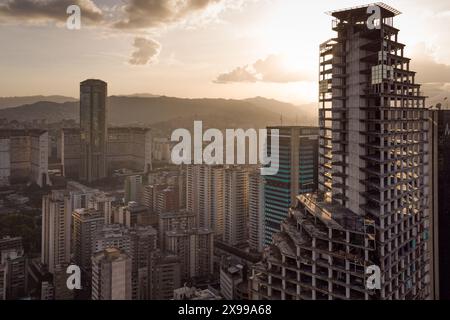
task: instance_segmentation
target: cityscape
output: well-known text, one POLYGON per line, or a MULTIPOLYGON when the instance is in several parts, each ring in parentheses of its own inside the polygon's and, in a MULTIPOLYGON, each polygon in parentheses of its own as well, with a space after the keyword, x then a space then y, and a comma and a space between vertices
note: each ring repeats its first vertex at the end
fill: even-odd
MULTIPOLYGON (((274 72, 280 65, 269 58, 219 75, 207 85, 220 87, 218 96, 197 94, 195 87, 201 74, 177 61, 181 56, 165 57, 163 52, 174 46, 167 41, 136 37, 134 51, 126 66, 103 72, 106 64, 122 55, 107 56, 104 41, 119 41, 108 32, 154 30, 167 22, 166 28, 199 28, 192 41, 205 37, 209 26, 219 33, 235 5, 234 1, 186 1, 174 10, 171 1, 123 1, 123 21, 106 1, 0 0, 0 25, 17 38, 28 29, 50 28, 72 35, 76 46, 98 25, 103 28, 91 44, 103 61, 84 66, 85 56, 61 74, 61 79, 50 79, 61 66, 57 56, 68 40, 49 48, 32 43, 38 55, 50 55, 55 69, 39 63, 40 78, 10 68, 27 54, 18 51, 25 45, 0 53, 0 67, 5 66, 0 89, 0 141, 0 300, 82 300, 265 301, 267 307, 240 309, 239 313, 270 315, 270 301, 315 300, 450 300, 450 110, 447 96, 450 92, 450 55, 445 56, 446 37, 435 64, 425 68, 402 37, 401 25, 415 24, 405 1, 399 1, 399 9, 384 3, 364 4, 357 1, 340 1, 320 3, 321 31, 308 30, 317 41, 311 56, 319 59, 303 61, 317 74, 297 81, 296 66, 274 72), (187 87, 161 74, 153 82, 156 88, 166 85, 180 93, 165 91, 160 95, 147 93, 131 94, 140 90, 121 68, 129 68, 138 74, 167 64, 187 87), (287 100, 283 85, 298 85, 303 98, 287 100), (16 26, 13 19, 30 19, 30 26, 16 26), (73 77, 81 67, 91 76, 73 77), (239 84, 246 88, 243 94, 232 92, 239 84), (200 26, 191 26, 196 16, 202 16, 200 26), (153 21, 144 20, 145 9, 153 21), (258 91, 257 98, 244 98, 258 91)), ((448 31, 450 3, 436 0, 446 18, 448 31)), ((257 0, 236 10, 256 10, 257 0)), ((315 6, 293 1, 307 12, 315 6)), ((268 6, 283 6, 283 0, 273 0, 268 6)), ((188 35, 177 29, 180 39, 188 35)))

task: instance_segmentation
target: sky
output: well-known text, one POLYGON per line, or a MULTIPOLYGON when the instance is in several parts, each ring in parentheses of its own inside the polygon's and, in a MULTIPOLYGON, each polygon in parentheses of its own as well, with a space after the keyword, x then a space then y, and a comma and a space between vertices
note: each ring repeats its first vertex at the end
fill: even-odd
MULTIPOLYGON (((88 78, 98 78, 108 82, 109 95, 144 93, 191 98, 227 98, 239 99, 261 96, 298 104, 314 103, 317 98, 318 52, 319 44, 334 36, 331 26, 332 18, 324 12, 365 4, 368 2, 348 0, 331 1, 323 0, 307 1, 289 0, 32 0, 0 0, 0 96, 55 95, 78 96, 79 82, 88 78), (67 7, 74 4, 81 8, 81 30, 70 30, 66 27, 67 7)), ((402 12, 395 20, 395 26, 401 30, 399 41, 407 45, 406 54, 413 58, 412 69, 419 71, 419 81, 450 89, 450 0, 393 0, 384 2, 402 12)))

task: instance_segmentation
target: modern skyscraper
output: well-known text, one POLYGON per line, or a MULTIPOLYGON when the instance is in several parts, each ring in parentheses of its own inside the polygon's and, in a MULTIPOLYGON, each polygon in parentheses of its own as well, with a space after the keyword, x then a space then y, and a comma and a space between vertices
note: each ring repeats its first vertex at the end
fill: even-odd
POLYGON ((450 137, 450 110, 436 110, 430 111, 431 117, 432 148, 433 158, 432 167, 432 200, 433 222, 432 224, 433 256, 434 299, 450 300, 450 275, 448 271, 450 268, 450 205, 450 137))
POLYGON ((70 262, 71 236, 71 225, 72 203, 70 193, 66 191, 57 190, 43 197, 42 214, 42 238, 41 261, 48 267, 48 271, 53 274, 62 268, 65 268, 70 262))
POLYGON ((314 192, 317 188, 317 171, 318 161, 317 157, 318 137, 318 128, 314 127, 270 127, 268 130, 268 150, 271 150, 271 139, 274 134, 270 131, 274 129, 279 130, 279 170, 277 174, 265 176, 264 195, 265 202, 264 207, 264 241, 265 245, 269 245, 272 241, 272 234, 279 231, 281 222, 288 216, 288 209, 295 201, 296 196, 301 193, 314 192))
POLYGON ((80 179, 89 183, 91 183, 107 177, 106 152, 107 154, 107 83, 100 80, 95 80, 91 79, 85 81, 80 84, 80 118, 81 140, 81 162, 80 179))
POLYGON ((96 253, 92 258, 92 300, 131 300, 132 296, 132 262, 130 257, 119 249, 113 248, 108 248, 103 251, 96 253))
POLYGON ((400 12, 382 3, 376 3, 382 15, 375 27, 371 23, 368 5, 331 12, 334 18, 333 27, 338 36, 320 46, 320 172, 318 193, 300 195, 288 218, 282 225, 282 232, 274 236, 274 243, 264 263, 253 268, 252 287, 253 298, 282 299, 380 299, 427 299, 430 294, 428 179, 428 117, 424 97, 415 81, 415 73, 409 69, 410 60, 403 55, 405 45, 398 42, 398 29, 393 27, 393 20, 400 12), (371 276, 378 268, 380 287, 371 276))
POLYGON ((242 167, 230 167, 225 170, 224 181, 224 226, 223 241, 229 245, 233 246, 242 245, 246 245, 248 241, 248 177, 249 173, 248 168, 242 167))
POLYGON ((249 241, 250 249, 256 252, 262 252, 264 244, 264 178, 265 177, 261 176, 259 169, 254 171, 249 174, 249 195, 248 199, 249 205, 249 241))
POLYGON ((200 228, 212 228, 217 236, 223 236, 224 192, 224 166, 194 165, 187 166, 186 203, 188 211, 193 212, 197 215, 197 223, 200 228))

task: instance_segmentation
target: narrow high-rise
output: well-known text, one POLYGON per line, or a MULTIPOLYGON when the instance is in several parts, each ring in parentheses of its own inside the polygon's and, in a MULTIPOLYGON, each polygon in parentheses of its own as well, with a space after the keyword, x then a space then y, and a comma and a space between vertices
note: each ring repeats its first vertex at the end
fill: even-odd
POLYGON ((216 236, 223 237, 224 225, 223 217, 224 211, 224 166, 196 165, 187 165, 186 202, 187 210, 196 214, 199 228, 212 228, 216 236))
POLYGON ((89 79, 80 84, 80 118, 81 140, 81 160, 80 179, 88 183, 91 183, 107 177, 106 159, 107 149, 107 112, 106 108, 107 100, 107 83, 100 80, 89 79))
POLYGON ((444 109, 430 111, 431 126, 432 138, 431 136, 433 157, 432 168, 432 177, 431 181, 432 189, 432 199, 433 221, 432 225, 433 229, 432 235, 433 245, 433 270, 434 292, 434 298, 438 300, 450 300, 450 275, 448 271, 450 268, 450 249, 449 245, 450 241, 450 201, 450 178, 450 109, 444 109))
POLYGON ((249 245, 251 250, 257 252, 262 252, 264 245, 264 177, 260 175, 260 170, 256 170, 250 173, 249 178, 249 194, 248 198, 249 216, 249 245))
POLYGON ((249 173, 247 168, 236 166, 225 169, 224 186, 224 226, 223 241, 231 246, 248 245, 248 179, 249 173))
POLYGON ((68 265, 70 261, 71 237, 71 225, 72 203, 70 193, 65 191, 52 191, 50 194, 43 197, 42 206, 42 239, 41 262, 47 266, 49 272, 53 274, 57 271, 60 271, 68 265))
POLYGON ((410 68, 410 59, 404 57, 405 45, 398 42, 398 30, 393 25, 393 20, 400 12, 382 3, 376 3, 381 14, 380 19, 372 21, 369 5, 330 12, 333 19, 333 29, 338 35, 320 46, 320 76, 319 117, 320 121, 319 192, 300 195, 276 236, 265 261, 253 268, 252 285, 252 298, 280 299, 405 300, 430 298, 429 214, 428 203, 429 192, 428 113, 420 87, 415 81, 416 74, 410 68), (379 267, 380 273, 380 288, 371 276, 379 267))

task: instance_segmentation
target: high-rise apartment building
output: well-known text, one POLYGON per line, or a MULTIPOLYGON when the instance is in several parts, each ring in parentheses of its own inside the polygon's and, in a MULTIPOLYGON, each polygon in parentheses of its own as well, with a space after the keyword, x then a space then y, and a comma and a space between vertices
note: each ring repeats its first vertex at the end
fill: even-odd
POLYGON ((70 193, 67 191, 56 190, 43 197, 42 214, 42 237, 41 262, 47 266, 49 272, 53 274, 57 271, 67 266, 70 262, 71 242, 71 217, 73 208, 70 193))
POLYGON ((450 268, 450 234, 449 230, 450 226, 450 146, 450 109, 430 111, 432 142, 432 150, 433 156, 431 185, 432 183, 432 198, 431 205, 433 213, 432 233, 433 247, 433 267, 434 299, 450 300, 450 275, 448 271, 450 268))
POLYGON ((16 237, 14 238, 6 237, 0 240, 0 300, 16 300, 24 297, 27 293, 27 276, 28 260, 24 253, 22 245, 22 237, 16 237))
POLYGON ((224 226, 223 222, 224 214, 224 166, 194 165, 187 166, 186 178, 187 182, 186 187, 186 205, 188 211, 193 212, 197 215, 197 223, 200 228, 212 228, 217 236, 223 236, 224 226))
POLYGON ((163 251, 167 249, 167 245, 165 235, 167 231, 178 230, 188 230, 196 227, 196 216, 194 213, 186 211, 177 211, 175 212, 169 212, 163 213, 159 215, 159 220, 158 224, 159 232, 159 246, 163 251))
POLYGON ((108 248, 103 251, 96 253, 92 258, 92 300, 131 300, 132 296, 132 263, 131 259, 127 254, 116 248, 108 248))
POLYGON ((210 229, 195 229, 176 229, 171 231, 167 231, 165 235, 165 242, 167 245, 167 250, 175 254, 180 258, 181 266, 181 279, 184 281, 198 277, 205 277, 210 276, 213 272, 213 264, 214 232, 210 229))
POLYGON ((151 253, 151 257, 149 265, 149 289, 150 291, 149 300, 169 300, 173 298, 173 292, 182 285, 181 280, 181 271, 180 260, 177 255, 169 253, 164 253, 158 250, 151 253))
POLYGON ((232 246, 243 245, 247 245, 248 241, 248 184, 249 168, 241 167, 236 166, 225 169, 224 182, 224 224, 223 241, 227 244, 232 246))
POLYGON ((271 142, 276 133, 271 130, 279 130, 279 169, 277 174, 265 176, 264 193, 264 241, 265 245, 269 245, 272 241, 272 234, 279 231, 281 222, 287 217, 289 208, 295 201, 297 195, 303 193, 312 192, 317 189, 317 171, 318 161, 317 157, 318 143, 318 128, 314 127, 285 127, 272 127, 268 128, 268 150, 271 150, 271 142))
POLYGON ((73 223, 73 240, 74 262, 88 275, 90 274, 91 266, 91 257, 93 253, 93 247, 97 232, 101 231, 105 223, 104 213, 92 208, 88 209, 80 209, 74 210, 72 215, 73 223))
POLYGON ((430 294, 428 179, 428 117, 424 97, 420 91, 420 85, 415 83, 415 73, 410 68, 410 59, 404 57, 404 45, 398 42, 398 30, 393 25, 393 20, 400 12, 382 3, 377 3, 381 16, 378 21, 372 22, 369 5, 331 12, 336 37, 320 46, 320 172, 318 193, 300 195, 282 226, 282 231, 276 235, 265 262, 253 268, 252 298, 281 299, 379 299, 427 299, 430 294), (378 287, 373 275, 377 278, 376 270, 380 270, 378 287))
POLYGON ((256 252, 262 252, 264 245, 264 177, 261 175, 259 170, 255 170, 249 174, 249 194, 248 198, 249 216, 249 243, 250 249, 256 252))
POLYGON ((81 149, 81 160, 80 179, 89 183, 91 183, 107 177, 107 166, 106 162, 107 144, 107 83, 100 80, 95 80, 91 79, 85 81, 80 84, 80 109, 81 149))

